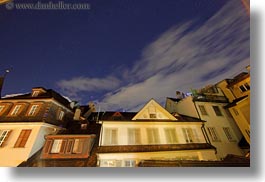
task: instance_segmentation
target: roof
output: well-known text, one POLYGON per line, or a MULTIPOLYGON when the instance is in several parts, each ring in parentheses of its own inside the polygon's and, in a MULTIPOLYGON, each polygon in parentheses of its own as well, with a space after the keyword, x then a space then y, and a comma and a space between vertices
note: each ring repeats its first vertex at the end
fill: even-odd
POLYGON ((66 107, 70 108, 69 104, 71 103, 65 98, 61 95, 55 91, 51 89, 47 89, 40 87, 36 87, 39 88, 43 89, 47 92, 42 92, 40 93, 36 96, 32 97, 31 93, 30 93, 19 95, 14 96, 5 98, 1 98, 1 100, 18 100, 16 99, 25 100, 43 99, 52 98, 54 99, 66 107))
POLYGON ((118 120, 123 121, 127 121, 132 120, 132 118, 138 113, 134 112, 119 112, 111 111, 107 111, 105 112, 94 112, 89 116, 88 120, 96 120, 113 121, 115 120, 120 121, 118 120))
POLYGON ((244 95, 246 96, 243 96, 234 100, 232 100, 234 101, 228 104, 229 105, 224 106, 225 109, 228 108, 238 105, 236 104, 249 96, 248 95, 244 95))
POLYGON ((207 122, 204 120, 202 120, 198 118, 188 116, 184 115, 180 115, 175 117, 178 119, 178 122, 207 122))
POLYGON ((153 145, 129 145, 109 146, 102 146, 98 147, 98 153, 126 153, 145 152, 151 152, 166 151, 170 151, 189 150, 195 150, 216 149, 215 147, 207 143, 192 143, 188 144, 173 144, 153 145))
POLYGON ((234 77, 230 83, 229 83, 227 87, 230 87, 236 84, 249 77, 250 75, 250 74, 246 72, 243 72, 234 77))

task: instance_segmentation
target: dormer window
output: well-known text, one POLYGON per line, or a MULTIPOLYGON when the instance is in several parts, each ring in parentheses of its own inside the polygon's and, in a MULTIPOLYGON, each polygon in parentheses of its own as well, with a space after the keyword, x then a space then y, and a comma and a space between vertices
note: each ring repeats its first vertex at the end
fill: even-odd
POLYGON ((22 108, 22 105, 16 105, 12 110, 10 114, 10 116, 14 116, 18 115, 22 108))
POLYGON ((4 105, 0 105, 0 115, 4 112, 5 108, 5 106, 4 105))
POLYGON ((33 97, 37 97, 39 95, 40 91, 33 91, 32 96, 33 97))
POLYGON ((62 120, 64 116, 64 111, 60 111, 58 116, 58 120, 62 120))
POLYGON ((39 108, 39 105, 35 104, 36 105, 32 105, 28 113, 28 116, 32 116, 36 115, 37 112, 39 108))

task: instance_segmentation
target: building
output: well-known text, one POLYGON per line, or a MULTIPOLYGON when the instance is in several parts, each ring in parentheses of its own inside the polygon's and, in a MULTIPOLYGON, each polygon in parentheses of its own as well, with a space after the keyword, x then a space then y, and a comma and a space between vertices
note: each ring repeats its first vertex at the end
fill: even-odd
POLYGON ((167 98, 166 103, 166 109, 170 112, 174 111, 175 112, 204 120, 205 124, 206 132, 210 142, 217 150, 217 156, 220 161, 228 155, 228 154, 232 154, 240 156, 244 155, 244 153, 238 145, 242 137, 242 135, 229 111, 225 107, 229 103, 222 90, 214 85, 199 90, 192 96, 183 97, 182 99, 177 99, 167 98))
POLYGON ((178 115, 176 112, 174 116, 167 111, 154 100, 152 98, 138 113, 118 112, 107 112, 99 113, 95 118, 102 125, 97 154, 97 166, 102 167, 135 167, 143 160, 150 160, 154 159, 161 160, 175 160, 179 159, 184 160, 217 160, 215 148, 209 143, 205 135, 204 121, 195 118, 178 115))
POLYGON ((246 141, 250 144, 250 66, 247 67, 248 72, 243 72, 239 74, 232 79, 227 79, 220 81, 222 82, 217 83, 217 86, 222 89, 223 92, 228 99, 230 103, 225 108, 229 110, 237 124, 246 141))
POLYGON ((40 87, 32 89, 31 93, 13 96, 0 99, 0 156, 1 154, 0 166, 6 166, 15 167, 27 160, 42 148, 44 144, 46 135, 51 134, 55 134, 67 128, 74 115, 73 111, 70 107, 70 102, 62 96, 53 90, 40 87))

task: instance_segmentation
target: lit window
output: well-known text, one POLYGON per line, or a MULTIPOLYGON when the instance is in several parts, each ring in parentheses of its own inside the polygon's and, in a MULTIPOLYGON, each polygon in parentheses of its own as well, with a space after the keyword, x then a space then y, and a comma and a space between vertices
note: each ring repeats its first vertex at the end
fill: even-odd
POLYGON ((39 95, 39 91, 33 91, 32 96, 33 97, 37 97, 39 95))
POLYGON ((104 141, 105 145, 114 145, 118 144, 118 138, 117 133, 118 135, 118 130, 114 128, 106 128, 105 131, 105 139, 104 141))
POLYGON ((157 118, 156 115, 157 114, 149 114, 150 118, 153 119, 157 118))
POLYGON ((64 111, 60 111, 59 113, 58 120, 63 120, 64 115, 64 111))
POLYGON ((84 143, 84 139, 75 139, 74 145, 73 148, 73 153, 82 153, 84 143))
POLYGON ((124 161, 124 166, 127 167, 135 167, 136 163, 136 161, 134 160, 128 160, 124 161))
POLYGON ((158 128, 147 128, 147 133, 148 143, 151 144, 158 144, 160 143, 159 136, 158 128))
POLYGON ((223 115, 219 107, 217 106, 212 106, 215 112, 216 116, 223 116, 223 115))
POLYGON ((192 143, 199 142, 199 141, 196 130, 194 130, 191 128, 182 128, 182 131, 185 139, 187 143, 192 143))
POLYGON ((51 153, 59 153, 61 148, 62 142, 62 140, 61 139, 57 139, 55 140, 54 140, 51 151, 51 153))
POLYGON ((141 144, 140 128, 129 128, 128 131, 128 144, 130 145, 134 145, 141 144))
POLYGON ((4 143, 7 139, 11 131, 12 130, 3 130, 1 131, 0 129, 0 147, 2 147, 4 143))
POLYGON ((29 112, 28 113, 29 116, 34 116, 36 114, 39 107, 39 105, 32 105, 29 112))
POLYGON ((16 142, 14 147, 16 148, 25 147, 26 144, 30 135, 32 130, 28 129, 23 129, 20 134, 16 142))
POLYGON ((208 115, 208 114, 204 106, 203 105, 199 105, 199 108, 202 115, 208 115))
POLYGON ((22 106, 23 105, 16 105, 11 112, 11 114, 9 115, 14 116, 19 114, 17 113, 19 113, 22 106))
POLYGON ((178 141, 176 133, 176 129, 174 128, 165 128, 164 131, 165 131, 166 139, 168 144, 173 144, 178 143, 178 141))
POLYGON ((220 142, 220 140, 216 130, 214 127, 209 127, 207 128, 211 138, 213 142, 220 142))

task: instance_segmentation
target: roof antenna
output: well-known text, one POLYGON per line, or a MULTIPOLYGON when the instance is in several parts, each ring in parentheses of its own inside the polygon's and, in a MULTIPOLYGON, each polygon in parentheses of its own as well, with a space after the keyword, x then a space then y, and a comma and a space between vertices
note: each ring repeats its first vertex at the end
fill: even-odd
POLYGON ((7 75, 10 71, 11 69, 12 71, 12 66, 10 69, 6 69, 4 75, 2 76, 0 76, 0 100, 2 97, 2 90, 4 82, 5 79, 7 75))

